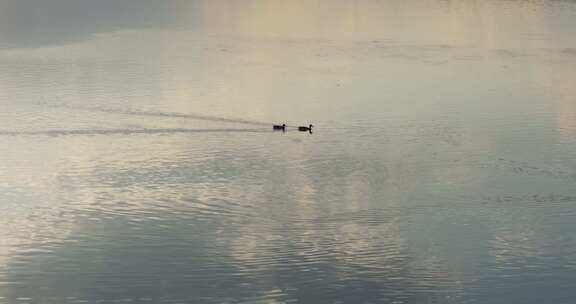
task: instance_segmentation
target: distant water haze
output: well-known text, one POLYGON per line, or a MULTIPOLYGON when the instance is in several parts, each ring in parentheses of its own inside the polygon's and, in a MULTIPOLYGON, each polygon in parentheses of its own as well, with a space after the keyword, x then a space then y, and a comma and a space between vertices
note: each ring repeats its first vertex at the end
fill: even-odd
POLYGON ((576 1, 249 0, 204 1, 200 0, 0 0, 0 303, 557 303, 572 303, 576 287, 576 223, 576 1), (315 125, 313 134, 296 130, 296 126, 315 125), (288 124, 287 132, 272 131, 272 124, 288 124))

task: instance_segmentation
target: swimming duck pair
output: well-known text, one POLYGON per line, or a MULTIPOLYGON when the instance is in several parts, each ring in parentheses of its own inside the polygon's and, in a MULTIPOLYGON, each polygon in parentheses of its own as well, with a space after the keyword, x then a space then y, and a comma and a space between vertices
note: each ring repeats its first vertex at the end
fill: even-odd
MULTIPOLYGON (((307 126, 299 126, 298 129, 300 131, 306 132, 305 131, 311 132, 313 127, 313 126, 311 123, 310 125, 306 127, 307 126)), ((285 131, 286 129, 286 124, 281 124, 283 125, 273 125, 273 130, 280 130, 285 131)))

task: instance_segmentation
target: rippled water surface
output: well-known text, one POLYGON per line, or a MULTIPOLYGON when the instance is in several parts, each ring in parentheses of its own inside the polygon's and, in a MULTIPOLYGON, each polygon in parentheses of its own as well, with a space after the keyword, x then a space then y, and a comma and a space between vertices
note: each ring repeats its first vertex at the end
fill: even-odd
POLYGON ((0 0, 0 303, 572 303, 576 300, 576 115, 576 1, 305 0, 205 0, 0 0), (315 124, 314 133, 297 132, 293 126, 315 124), (272 132, 272 123, 288 123, 288 132, 272 132))

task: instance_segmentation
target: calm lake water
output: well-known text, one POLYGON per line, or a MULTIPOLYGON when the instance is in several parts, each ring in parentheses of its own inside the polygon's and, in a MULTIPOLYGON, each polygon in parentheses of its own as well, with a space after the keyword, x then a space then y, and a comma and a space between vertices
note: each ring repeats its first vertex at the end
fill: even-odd
POLYGON ((306 0, 0 0, 0 303, 547 303, 560 304, 576 302, 576 26, 576 1, 306 0), (315 124, 314 134, 295 131, 294 126, 315 124), (272 123, 288 123, 288 132, 272 132, 272 123))

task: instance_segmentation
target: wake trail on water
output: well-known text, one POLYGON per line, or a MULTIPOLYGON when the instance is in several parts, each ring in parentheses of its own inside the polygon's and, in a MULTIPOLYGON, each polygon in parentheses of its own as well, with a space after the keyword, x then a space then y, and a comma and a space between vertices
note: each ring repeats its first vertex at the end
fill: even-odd
POLYGON ((83 129, 75 130, 52 130, 30 131, 0 131, 0 136, 60 136, 83 135, 114 135, 118 134, 122 135, 141 134, 166 134, 189 133, 260 133, 271 132, 271 130, 255 129, 229 129, 225 128, 217 129, 197 129, 175 128, 166 128, 162 129, 91 129, 81 130, 83 129))
POLYGON ((72 106, 64 105, 56 105, 51 107, 86 111, 99 112, 115 114, 128 115, 146 117, 154 117, 171 118, 188 119, 210 121, 230 123, 251 125, 258 126, 271 126, 273 123, 236 118, 224 117, 198 114, 166 112, 148 111, 137 110, 119 109, 95 107, 72 106))

